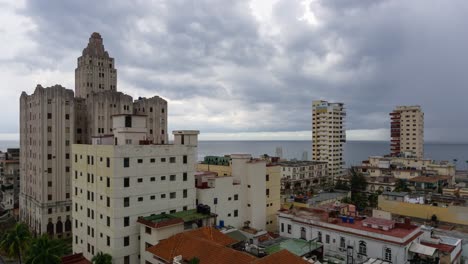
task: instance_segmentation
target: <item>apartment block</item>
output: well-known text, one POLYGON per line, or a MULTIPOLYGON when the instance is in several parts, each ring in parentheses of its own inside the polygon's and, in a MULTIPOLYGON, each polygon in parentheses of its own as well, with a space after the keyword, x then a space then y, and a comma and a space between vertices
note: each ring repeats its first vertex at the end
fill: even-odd
POLYGON ((74 119, 74 95, 73 91, 58 85, 46 88, 38 85, 33 94, 29 95, 23 92, 20 98, 20 172, 22 176, 20 180, 20 220, 28 224, 34 233, 39 234, 46 232, 51 235, 64 236, 69 236, 71 232, 71 165, 71 146, 74 141, 75 124, 74 119))
MULTIPOLYGON (((132 97, 117 91, 117 74, 114 58, 110 57, 103 44, 103 39, 99 33, 93 33, 86 47, 77 61, 77 67, 75 71, 75 86, 76 98, 73 91, 57 85, 46 89, 38 85, 33 94, 29 95, 23 92, 20 99, 20 145, 21 151, 20 160, 22 165, 20 170, 24 184, 20 192, 20 219, 28 224, 35 233, 43 233, 47 232, 51 235, 70 235, 71 227, 70 220, 71 216, 70 161, 71 144, 90 144, 95 140, 104 142, 115 134, 113 130, 113 117, 117 115, 130 115, 136 112, 134 104, 141 105, 141 100, 134 102, 132 97)), ((155 112, 142 115, 147 123, 156 128, 143 132, 144 139, 149 144, 162 144, 167 143, 167 102, 156 96, 148 100, 149 109, 155 108, 155 112)))
POLYGON ((343 144, 346 140, 344 121, 346 114, 343 103, 332 103, 320 100, 312 102, 312 160, 328 162, 328 168, 329 184, 333 184, 333 179, 337 176, 341 176, 343 173, 343 166, 344 162, 343 155, 343 144))
POLYGON ((163 144, 168 143, 167 124, 167 110, 168 106, 167 101, 158 96, 155 96, 150 98, 143 98, 141 97, 134 101, 134 113, 137 114, 145 115, 147 119, 147 124, 148 128, 147 135, 147 139, 152 141, 158 144, 163 144))
POLYGON ((19 207, 19 193, 20 179, 19 156, 19 149, 15 148, 10 148, 5 152, 0 152, 0 211, 7 211, 15 209, 19 207))
MULTIPOLYGON (((197 164, 197 170, 202 171, 215 172, 219 178, 232 176, 232 183, 235 185, 240 185, 239 199, 241 203, 239 214, 240 219, 227 220, 219 218, 216 220, 230 222, 235 221, 259 230, 277 231, 277 219, 276 214, 280 207, 280 198, 281 180, 280 167, 266 158, 254 158, 249 154, 233 154, 225 157, 206 156, 204 162, 197 164)), ((221 207, 225 203, 229 203, 232 201, 216 199, 221 207)), ((229 192, 223 189, 215 192, 220 193, 229 192)), ((239 187, 233 187, 237 190, 239 187)), ((237 229, 241 226, 235 226, 237 229)), ((205 191, 201 190, 200 194, 205 191)))
POLYGON ((72 179, 73 187, 73 219, 74 223, 73 242, 73 251, 77 253, 81 252, 89 261, 96 253, 101 251, 112 255, 114 263, 119 264, 136 263, 140 262, 140 227, 137 222, 139 217, 162 214, 170 214, 187 211, 195 208, 195 197, 194 176, 197 157, 197 139, 198 131, 174 131, 174 145, 150 144, 146 139, 146 117, 137 115, 118 115, 113 117, 113 136, 94 137, 92 144, 74 144, 72 153, 73 163, 72 167, 73 175, 72 179))
POLYGON ((281 192, 284 194, 307 193, 314 189, 320 188, 322 185, 326 184, 328 180, 327 177, 328 173, 327 166, 328 162, 306 161, 284 161, 277 163, 280 167, 281 177, 281 192))
POLYGON ((411 153, 418 158, 423 158, 424 152, 424 114, 422 111, 420 106, 398 106, 390 113, 391 119, 391 154, 396 157, 402 153, 411 153))

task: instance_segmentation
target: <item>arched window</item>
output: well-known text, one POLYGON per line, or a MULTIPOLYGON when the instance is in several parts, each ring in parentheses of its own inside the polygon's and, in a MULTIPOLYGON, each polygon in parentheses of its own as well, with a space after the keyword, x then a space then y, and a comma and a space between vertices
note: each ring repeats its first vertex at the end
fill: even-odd
POLYGON ((301 239, 307 240, 306 239, 306 228, 305 227, 301 227, 301 239))
POLYGON ((72 225, 70 219, 67 219, 65 223, 65 232, 70 232, 72 228, 72 225))
POLYGON ((55 235, 54 234, 54 224, 51 222, 49 222, 47 226, 47 233, 51 236, 55 235))
POLYGON ((59 219, 58 222, 56 224, 56 233, 59 234, 63 233, 63 225, 61 221, 59 219))
POLYGON ((387 248, 389 247, 385 248, 384 255, 384 260, 391 262, 392 260, 392 255, 391 248, 387 248))
POLYGON ((363 255, 367 255, 367 246, 365 241, 359 241, 359 254, 363 255))

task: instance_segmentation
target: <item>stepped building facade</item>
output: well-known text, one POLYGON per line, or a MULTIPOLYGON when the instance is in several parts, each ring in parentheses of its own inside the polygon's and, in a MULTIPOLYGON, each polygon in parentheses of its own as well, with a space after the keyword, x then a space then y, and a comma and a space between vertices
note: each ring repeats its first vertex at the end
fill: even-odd
POLYGON ((132 97, 117 91, 117 72, 114 58, 110 57, 103 44, 103 40, 99 33, 93 33, 86 47, 77 61, 77 67, 75 71, 75 91, 58 85, 45 88, 38 84, 33 94, 22 93, 20 99, 20 164, 21 182, 19 202, 20 206, 20 220, 26 222, 36 234, 47 233, 59 237, 71 236, 71 190, 71 149, 73 144, 91 144, 94 138, 105 137, 114 134, 112 120, 113 116, 123 114, 128 115, 135 114, 144 115, 148 126, 152 126, 145 133, 145 140, 154 144, 163 144, 168 142, 167 127, 167 101, 157 96, 147 99, 142 97, 134 102, 132 97))

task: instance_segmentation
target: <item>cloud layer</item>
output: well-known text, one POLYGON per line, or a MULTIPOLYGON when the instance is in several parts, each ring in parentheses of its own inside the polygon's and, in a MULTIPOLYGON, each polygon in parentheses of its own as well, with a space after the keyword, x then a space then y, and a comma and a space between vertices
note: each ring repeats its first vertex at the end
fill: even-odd
POLYGON ((18 133, 18 100, 21 90, 31 93, 38 82, 46 86, 59 83, 73 89, 76 61, 92 32, 101 32, 107 51, 115 58, 118 71, 118 89, 135 97, 158 94, 169 101, 170 129, 198 129, 217 139, 222 135, 236 135, 242 138, 278 138, 271 132, 281 132, 279 139, 301 137, 311 129, 311 101, 319 99, 344 102, 348 111, 347 124, 350 139, 388 139, 389 113, 397 105, 420 104, 425 112, 426 140, 449 141, 468 141, 468 123, 464 117, 467 112, 468 84, 468 52, 467 1, 406 0, 314 0, 302 1, 286 0, 218 1, 214 0, 128 1, 35 1, 15 2, 0 0, 0 30, 1 34, 0 75, 4 85, 1 93, 0 102, 6 110, 1 113, 2 123, 0 133, 18 133))

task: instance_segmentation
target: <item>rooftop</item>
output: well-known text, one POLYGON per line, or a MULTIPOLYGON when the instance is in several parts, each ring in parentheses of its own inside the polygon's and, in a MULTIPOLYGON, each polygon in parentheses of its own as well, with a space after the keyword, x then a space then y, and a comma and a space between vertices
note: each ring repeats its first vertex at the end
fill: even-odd
POLYGON ((164 214, 152 215, 144 217, 139 218, 138 221, 139 223, 144 224, 150 226, 154 228, 159 228, 179 224, 186 222, 190 222, 199 220, 213 217, 215 214, 207 214, 197 213, 196 209, 182 211, 170 214, 164 214))
POLYGON ((288 167, 294 167, 309 166, 321 164, 327 164, 327 162, 323 161, 280 161, 282 162, 278 162, 277 165, 288 167))
POLYGON ((292 238, 293 239, 288 239, 280 237, 281 238, 274 239, 261 244, 261 246, 265 246, 265 253, 271 254, 285 250, 290 252, 297 256, 303 256, 323 246, 321 243, 292 238))
POLYGON ((310 262, 306 261, 290 252, 287 250, 282 250, 275 253, 276 254, 269 255, 267 256, 252 262, 252 264, 276 264, 280 263, 295 264, 310 264, 310 262))
POLYGON ((439 181, 445 180, 449 180, 453 177, 447 176, 420 176, 413 178, 409 179, 409 181, 413 182, 430 183, 436 183, 439 181))

